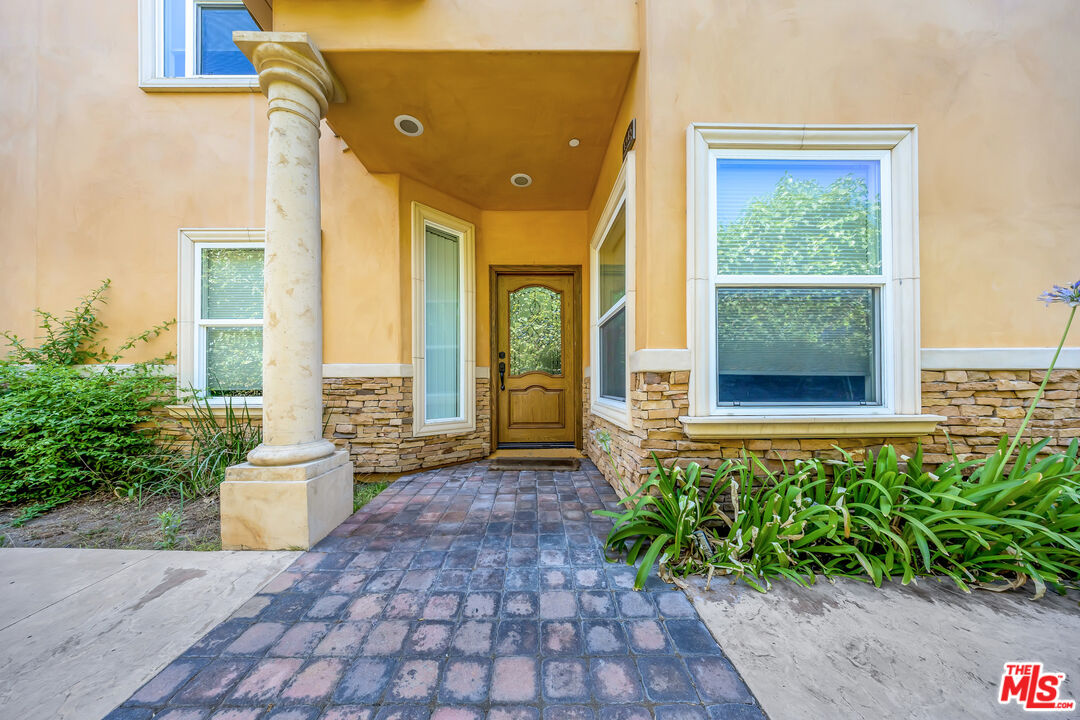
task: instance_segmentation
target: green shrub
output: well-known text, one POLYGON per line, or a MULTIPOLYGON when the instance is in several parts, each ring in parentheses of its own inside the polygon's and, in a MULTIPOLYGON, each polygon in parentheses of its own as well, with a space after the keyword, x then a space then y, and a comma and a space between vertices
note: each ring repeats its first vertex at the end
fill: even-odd
MULTIPOLYGON (((632 564, 643 558, 634 584, 639 588, 643 585, 649 571, 658 559, 665 563, 674 560, 693 566, 708 558, 708 538, 701 533, 711 524, 722 522, 723 515, 718 506, 719 495, 728 485, 723 479, 725 473, 718 473, 706 490, 701 486, 702 474, 700 466, 694 463, 685 469, 675 466, 667 469, 656 459, 656 466, 645 483, 624 501, 630 508, 628 512, 619 513, 598 509, 594 514, 615 518, 616 525, 607 539, 607 548, 618 550, 630 541, 626 562, 632 564)), ((609 440, 605 438, 600 440, 607 450, 609 440)))
POLYGON ((905 585, 918 575, 946 575, 965 591, 974 586, 1008 590, 1032 581, 1038 598, 1048 585, 1060 590, 1080 582, 1080 446, 1075 439, 1066 452, 1039 457, 1047 442, 1021 446, 1009 472, 1000 473, 1009 445, 1006 436, 991 457, 964 462, 954 459, 930 471, 922 465, 921 452, 910 458, 899 458, 890 445, 861 462, 853 459, 796 461, 791 471, 771 472, 759 458, 749 454, 723 463, 706 489, 700 484, 701 471, 695 462, 685 468, 665 468, 659 460, 642 489, 624 501, 629 507, 624 513, 597 512, 617 519, 606 543, 609 551, 634 563, 645 546, 636 583, 639 588, 656 560, 660 562, 662 576, 669 578, 698 573, 731 574, 764 592, 777 576, 808 585, 818 576, 868 578, 876 585, 897 576, 905 585), (720 497, 729 497, 733 510, 730 515, 719 506, 720 497))
POLYGON ((154 428, 140 428, 144 412, 153 408, 164 389, 161 377, 142 369, 85 373, 74 367, 58 366, 25 367, 6 363, 0 366, 0 503, 44 502, 53 503, 65 501, 100 487, 137 481, 148 470, 140 460, 153 450, 154 428))
POLYGON ((148 459, 155 455, 156 428, 145 415, 168 399, 172 381, 155 370, 153 363, 139 363, 127 368, 104 367, 94 371, 80 366, 86 363, 117 363, 124 352, 163 333, 172 323, 165 323, 125 341, 115 353, 107 352, 98 337, 104 326, 96 314, 109 284, 107 280, 63 318, 38 309, 43 338, 36 348, 12 333, 3 333, 10 346, 8 358, 0 363, 0 504, 35 503, 48 508, 98 488, 143 482, 162 470, 148 459))
MULTIPOLYGON (((1032 580, 1037 598, 1050 586, 1061 592, 1080 583, 1080 440, 1074 439, 1066 452, 1041 456, 1049 441, 1021 442, 1063 347, 1080 303, 1080 281, 1044 294, 1041 299, 1071 307, 1062 337, 1042 382, 1015 436, 1003 435, 996 451, 988 457, 962 461, 957 457, 931 470, 923 466, 921 449, 911 458, 901 457, 888 445, 860 462, 838 448, 843 460, 800 460, 774 473, 758 458, 744 451, 740 459, 723 461, 706 489, 699 465, 666 468, 654 454, 655 468, 642 488, 623 499, 624 513, 596 512, 616 519, 606 545, 608 552, 642 562, 634 584, 640 588, 653 564, 659 562, 662 577, 675 578, 693 573, 730 574, 765 592, 772 578, 782 577, 806 585, 818 576, 868 578, 876 585, 898 576, 904 584, 921 575, 948 576, 965 591, 974 586, 997 590, 1014 589, 1032 580), (731 516, 719 506, 721 497, 731 497, 731 516)), ((597 439, 610 458, 610 438, 601 432, 597 439)))
POLYGON ((1080 468, 1076 441, 1065 453, 1036 458, 1047 442, 1022 446, 1008 475, 996 474, 1007 450, 1007 436, 991 457, 967 462, 952 460, 931 471, 922 465, 921 452, 910 458, 899 458, 890 445, 859 463, 846 454, 844 461, 798 461, 793 473, 770 474, 758 459, 748 456, 731 467, 731 486, 737 509, 729 525, 717 533, 717 544, 708 564, 724 573, 732 573, 764 591, 773 577, 785 577, 805 584, 817 575, 850 577, 869 576, 875 585, 898 576, 905 584, 918 575, 945 575, 964 590, 976 586, 1018 587, 1031 579, 1040 597, 1047 583, 1061 588, 1080 579, 1080 468))

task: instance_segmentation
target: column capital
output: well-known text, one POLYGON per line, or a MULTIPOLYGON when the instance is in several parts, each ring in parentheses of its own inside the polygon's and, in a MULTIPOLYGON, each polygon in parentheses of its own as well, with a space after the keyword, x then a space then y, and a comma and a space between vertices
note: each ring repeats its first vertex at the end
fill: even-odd
POLYGON ((253 64, 259 75, 260 88, 273 101, 272 84, 282 82, 300 87, 313 97, 318 105, 321 118, 326 116, 330 103, 344 102, 346 98, 344 88, 306 32, 235 31, 232 36, 235 43, 253 64))

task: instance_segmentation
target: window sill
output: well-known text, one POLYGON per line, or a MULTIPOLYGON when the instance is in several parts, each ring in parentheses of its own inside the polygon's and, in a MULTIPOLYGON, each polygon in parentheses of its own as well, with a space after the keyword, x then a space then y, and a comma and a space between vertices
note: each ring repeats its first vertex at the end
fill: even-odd
POLYGON ((628 404, 619 403, 601 398, 593 399, 589 410, 595 415, 625 430, 632 430, 632 426, 628 404))
POLYGON ((139 87, 147 93, 161 92, 173 93, 178 92, 243 92, 247 93, 261 92, 258 76, 243 76, 241 77, 223 77, 219 78, 199 77, 171 78, 146 78, 140 81, 139 87))
POLYGON ((425 422, 421 424, 414 424, 413 429, 413 437, 426 437, 443 435, 448 436, 467 435, 475 432, 476 427, 474 418, 443 423, 437 422, 425 422))
MULTIPOLYGON (((189 404, 166 405, 166 409, 171 417, 183 420, 189 420, 197 416, 198 412, 203 410, 203 406, 199 408, 189 404)), ((241 417, 245 411, 251 420, 262 420, 262 404, 233 404, 233 413, 241 417)), ((223 405, 217 405, 211 404, 211 410, 215 418, 222 419, 226 416, 227 407, 223 405)))
POLYGON ((819 438, 826 439, 844 437, 915 437, 930 434, 945 417, 937 415, 859 415, 805 416, 684 416, 679 418, 687 436, 692 439, 774 438, 819 438))

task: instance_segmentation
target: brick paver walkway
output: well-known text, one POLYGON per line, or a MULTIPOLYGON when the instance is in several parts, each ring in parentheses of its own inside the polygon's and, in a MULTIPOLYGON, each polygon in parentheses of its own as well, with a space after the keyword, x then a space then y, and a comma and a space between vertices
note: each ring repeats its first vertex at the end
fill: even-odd
POLYGON ((631 590, 634 568, 603 562, 602 547, 610 522, 589 512, 604 505, 612 509, 617 498, 594 466, 586 462, 579 472, 489 472, 484 461, 401 478, 289 568, 231 618, 219 625, 139 690, 106 720, 428 720, 655 720, 762 719, 764 715, 683 594, 653 577, 644 593, 631 590))

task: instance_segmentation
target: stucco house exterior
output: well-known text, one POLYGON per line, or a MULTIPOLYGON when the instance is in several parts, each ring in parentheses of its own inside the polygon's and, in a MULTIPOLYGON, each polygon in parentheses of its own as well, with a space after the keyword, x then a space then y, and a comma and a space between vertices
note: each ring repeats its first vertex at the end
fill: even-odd
MULTIPOLYGON (((146 351, 173 350, 178 390, 247 403, 263 422, 265 441, 222 485, 222 534, 225 547, 309 547, 350 514, 353 473, 403 472, 485 457, 499 449, 578 449, 617 483, 595 431, 610 434, 613 461, 627 482, 640 481, 655 454, 713 465, 744 449, 784 460, 892 443, 945 459, 948 435, 959 454, 979 454, 1018 423, 1060 333, 1060 318, 1034 302, 1049 283, 1074 280, 1080 265, 1080 5, 1072 0, 909 0, 547 0, 106 0, 92 2, 0 2, 0 260, 0 326, 33 336, 33 307, 62 309, 106 277, 113 279, 106 323, 121 338, 175 315, 177 330, 146 351)), ((1080 434, 1080 347, 1067 348, 1032 429, 1061 447, 1080 434)))

